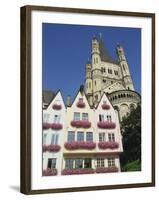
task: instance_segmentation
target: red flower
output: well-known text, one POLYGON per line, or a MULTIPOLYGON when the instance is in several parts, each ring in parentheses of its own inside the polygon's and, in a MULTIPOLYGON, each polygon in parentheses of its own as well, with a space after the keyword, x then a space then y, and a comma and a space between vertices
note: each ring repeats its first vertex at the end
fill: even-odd
POLYGON ((82 108, 86 107, 85 106, 85 103, 81 101, 80 100, 77 104, 77 107, 82 108))
POLYGON ((114 129, 116 126, 116 124, 112 122, 106 122, 108 121, 104 122, 98 122, 98 124, 97 124, 99 128, 106 129, 114 129))
POLYGON ((91 168, 88 169, 84 168, 82 169, 65 169, 62 171, 62 175, 66 175, 81 174, 90 174, 95 173, 95 170, 91 168))
POLYGON ((69 150, 84 149, 92 150, 93 149, 96 147, 96 143, 92 142, 77 141, 72 141, 74 142, 67 142, 64 144, 65 148, 69 150))
POLYGON ((116 167, 102 167, 104 168, 100 167, 102 168, 96 168, 96 173, 105 173, 118 172, 118 168, 116 167))
POLYGON ((44 169, 42 175, 45 176, 53 176, 57 175, 57 169, 49 169, 49 168, 45 170, 44 169))
POLYGON ((61 110, 62 106, 58 104, 53 104, 52 108, 55 110, 61 110))
POLYGON ((50 124, 48 123, 43 123, 43 129, 45 130, 51 128, 50 124))
POLYGON ((56 152, 60 151, 61 147, 60 146, 55 144, 50 144, 52 145, 43 145, 43 152, 48 151, 52 152, 56 152))
POLYGON ((73 121, 75 120, 71 121, 71 125, 74 127, 79 128, 90 128, 91 127, 91 123, 90 122, 85 120, 83 120, 73 121))
POLYGON ((63 128, 62 124, 57 123, 53 123, 50 125, 52 129, 57 130, 59 130, 63 128))
POLYGON ((102 149, 115 149, 119 147, 119 144, 116 142, 99 142, 98 145, 99 148, 102 149))
POLYGON ((102 109, 107 110, 111 109, 109 108, 111 107, 107 104, 103 104, 102 107, 102 109))

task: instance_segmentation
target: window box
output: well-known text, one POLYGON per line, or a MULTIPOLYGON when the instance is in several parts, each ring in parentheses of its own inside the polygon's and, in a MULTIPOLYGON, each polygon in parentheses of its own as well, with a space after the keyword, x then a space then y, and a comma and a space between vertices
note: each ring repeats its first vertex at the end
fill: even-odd
POLYGON ((97 124, 99 128, 106 129, 114 129, 116 126, 117 125, 113 122, 104 122, 100 121, 102 122, 98 122, 98 124, 97 124))
POLYGON ((52 152, 56 152, 60 151, 61 147, 59 145, 55 144, 50 144, 52 145, 48 145, 47 149, 48 147, 48 151, 52 152))
POLYGON ((50 124, 48 123, 43 123, 43 130, 45 130, 51 128, 50 124))
POLYGON ((62 124, 58 123, 52 123, 51 125, 51 129, 58 130, 62 129, 63 128, 62 124))
POLYGON ((79 101, 76 105, 78 106, 76 107, 83 108, 85 107, 85 103, 81 101, 79 101))
POLYGON ((78 128, 90 128, 91 127, 91 123, 88 121, 84 120, 80 120, 74 121, 75 120, 71 121, 71 126, 78 128))
POLYGON ((50 144, 52 145, 43 145, 43 152, 49 151, 52 152, 56 152, 60 151, 61 147, 60 146, 55 144, 50 144))
POLYGON ((99 148, 102 149, 115 149, 119 147, 119 144, 116 142, 99 142, 98 145, 99 148))
POLYGON ((82 169, 65 169, 62 171, 62 175, 66 175, 81 174, 90 174, 95 173, 95 170, 91 168, 86 169, 88 168, 84 168, 82 169))
POLYGON ((49 168, 45 170, 44 169, 42 175, 45 176, 53 176, 57 175, 57 169, 49 169, 49 168))
POLYGON ((61 110, 62 106, 58 104, 53 104, 52 108, 55 110, 61 110))
POLYGON ((102 168, 101 166, 100 168, 96 168, 96 173, 107 173, 118 172, 119 171, 117 167, 104 167, 102 168))
POLYGON ((111 109, 109 108, 111 107, 107 104, 102 104, 102 109, 107 110, 111 109))
POLYGON ((92 150, 93 149, 96 147, 96 143, 92 142, 77 141, 73 141, 75 142, 67 142, 64 144, 65 148, 69 150, 84 149, 92 150))

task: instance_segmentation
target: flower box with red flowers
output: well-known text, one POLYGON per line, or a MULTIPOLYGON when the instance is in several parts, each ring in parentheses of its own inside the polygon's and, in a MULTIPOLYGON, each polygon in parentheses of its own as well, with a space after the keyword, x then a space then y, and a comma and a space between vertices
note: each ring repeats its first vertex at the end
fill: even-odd
POLYGON ((89 121, 85 120, 76 120, 78 121, 73 120, 72 122, 71 120, 71 126, 78 128, 90 128, 91 127, 91 123, 89 121))
POLYGON ((64 145, 66 149, 71 150, 84 149, 91 150, 95 148, 96 147, 96 143, 92 142, 77 141, 72 141, 74 142, 66 142, 64 145))
POLYGON ((45 130, 51 128, 51 125, 48 123, 43 123, 43 129, 45 130))
POLYGON ((61 110, 62 106, 59 104, 53 104, 52 108, 55 110, 61 110))
POLYGON ((76 107, 83 108, 85 107, 85 103, 83 101, 79 101, 79 103, 78 101, 76 105, 78 106, 76 107))
POLYGON ((99 142, 98 145, 99 148, 102 149, 116 149, 120 146, 119 145, 117 142, 99 142))
POLYGON ((115 167, 105 167, 101 168, 103 167, 99 168, 96 168, 96 173, 107 173, 118 172, 118 168, 114 166, 115 167))
POLYGON ((102 104, 102 109, 105 110, 109 110, 110 109, 110 105, 106 104, 102 104))
POLYGON ((58 123, 52 123, 51 125, 51 129, 55 130, 59 130, 63 128, 62 124, 58 123))
POLYGON ((48 145, 43 145, 43 152, 46 152, 48 149, 48 145))
POLYGON ((62 171, 62 175, 66 175, 81 174, 90 174, 95 173, 95 170, 91 168, 86 169, 88 168, 84 168, 82 169, 65 169, 62 171))
POLYGON ((61 147, 59 145, 55 144, 50 144, 52 145, 48 145, 47 150, 51 152, 56 152, 60 151, 61 147))
POLYGON ((102 121, 104 122, 101 121, 99 122, 97 123, 99 124, 97 124, 99 128, 106 129, 114 129, 116 126, 117 125, 113 122, 109 122, 105 121, 107 122, 102 121))
POLYGON ((57 175, 57 169, 51 169, 47 168, 49 169, 43 170, 43 174, 42 172, 43 176, 53 176, 57 175))

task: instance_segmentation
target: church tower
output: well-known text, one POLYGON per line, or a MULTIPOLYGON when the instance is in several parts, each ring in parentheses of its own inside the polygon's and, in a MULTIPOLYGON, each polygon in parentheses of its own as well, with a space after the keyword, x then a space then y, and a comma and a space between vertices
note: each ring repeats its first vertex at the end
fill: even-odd
POLYGON ((92 107, 93 103, 93 98, 92 100, 93 96, 92 98, 93 92, 92 88, 93 90, 92 79, 92 67, 90 61, 89 63, 89 59, 86 65, 86 70, 85 85, 85 92, 87 96, 89 102, 92 107))
POLYGON ((119 62, 119 66, 120 65, 123 78, 123 82, 125 87, 127 90, 131 90, 134 91, 134 88, 132 80, 129 69, 128 65, 124 52, 123 47, 121 45, 117 45, 117 46, 116 50, 119 62))
POLYGON ((92 41, 92 82, 93 88, 92 86, 93 92, 93 103, 96 105, 99 101, 101 97, 102 93, 101 93, 102 88, 102 84, 101 80, 102 82, 101 66, 101 60, 100 55, 99 44, 98 40, 94 37, 92 41))

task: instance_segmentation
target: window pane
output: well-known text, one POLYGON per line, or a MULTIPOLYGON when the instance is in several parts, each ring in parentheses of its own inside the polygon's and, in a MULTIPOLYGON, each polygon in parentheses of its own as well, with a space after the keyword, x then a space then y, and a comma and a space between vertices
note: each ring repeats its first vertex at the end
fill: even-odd
POLYGON ((87 132, 86 135, 86 141, 93 141, 93 133, 91 132, 87 132))
POLYGON ((84 133, 82 132, 77 132, 77 141, 84 141, 84 133))
POLYGON ((74 120, 76 121, 80 120, 80 113, 75 112, 74 115, 74 120))
POLYGON ((77 168, 83 168, 83 159, 76 159, 75 162, 75 168, 79 169, 77 168))
POLYGON ((105 141, 105 133, 99 133, 99 142, 105 141))
POLYGON ((91 158, 88 158, 84 159, 84 168, 91 168, 92 167, 91 158))
POLYGON ((65 168, 68 169, 73 169, 73 159, 65 159, 65 168))
POLYGON ((82 120, 88 120, 88 113, 82 113, 82 120))
POLYGON ((52 133, 51 144, 55 144, 55 134, 53 134, 52 133))
POLYGON ((47 134, 44 134, 43 137, 43 144, 46 144, 46 140, 47 134))
POLYGON ((46 123, 49 121, 49 117, 50 115, 46 113, 44 113, 43 116, 43 122, 46 123))
POLYGON ((56 158, 50 158, 48 159, 48 163, 47 167, 50 169, 56 168, 56 158))
POLYGON ((68 134, 67 141, 70 142, 75 141, 75 132, 69 131, 68 134))

